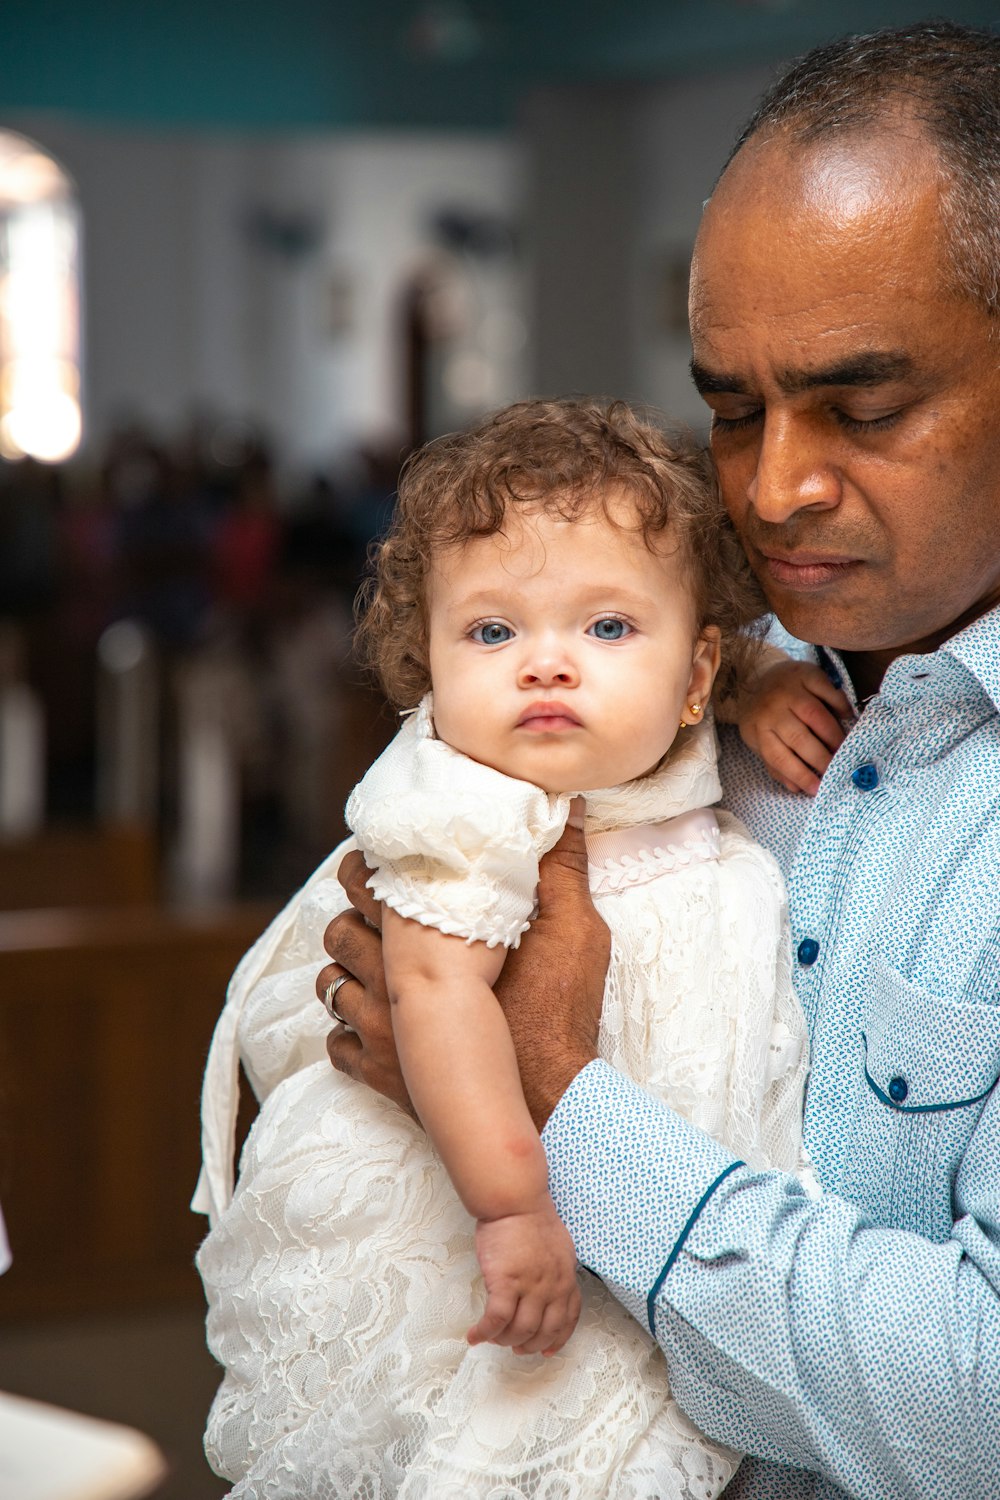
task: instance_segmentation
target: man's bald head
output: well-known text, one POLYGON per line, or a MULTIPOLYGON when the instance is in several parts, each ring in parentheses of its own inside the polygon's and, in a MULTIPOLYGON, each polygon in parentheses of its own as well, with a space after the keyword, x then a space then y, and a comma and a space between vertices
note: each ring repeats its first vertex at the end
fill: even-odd
POLYGON ((1000 316, 1000 35, 941 21, 849 37, 813 50, 793 64, 766 93, 735 144, 722 175, 748 143, 760 144, 770 136, 780 136, 785 146, 813 146, 837 136, 867 136, 880 126, 919 128, 934 145, 942 172, 941 214, 947 262, 957 290, 980 304, 992 316, 1000 316))

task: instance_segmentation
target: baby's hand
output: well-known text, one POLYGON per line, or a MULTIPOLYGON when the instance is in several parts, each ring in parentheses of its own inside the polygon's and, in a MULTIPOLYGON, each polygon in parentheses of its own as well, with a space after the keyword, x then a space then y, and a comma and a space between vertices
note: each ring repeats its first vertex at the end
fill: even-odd
POLYGON ((784 660, 766 669, 737 705, 737 722, 744 742, 761 758, 773 778, 789 790, 815 795, 819 788, 819 780, 845 736, 840 720, 854 717, 845 693, 834 687, 820 667, 802 661, 784 660))
POLYGON ((476 1222, 476 1248, 487 1291, 487 1305, 479 1323, 468 1331, 469 1344, 488 1342, 513 1348, 515 1354, 555 1354, 568 1340, 580 1315, 581 1297, 576 1278, 576 1256, 571 1237, 550 1202, 539 1210, 476 1222))

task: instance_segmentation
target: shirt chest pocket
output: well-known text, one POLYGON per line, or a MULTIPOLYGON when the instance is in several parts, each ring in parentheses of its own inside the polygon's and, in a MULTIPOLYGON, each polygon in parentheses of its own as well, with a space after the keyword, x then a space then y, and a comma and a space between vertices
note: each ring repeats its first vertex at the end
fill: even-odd
POLYGON ((1000 1007, 965 998, 942 998, 907 980, 880 958, 861 1018, 855 1091, 854 1125, 842 1188, 880 1223, 914 1230, 940 1241, 950 1234, 953 1221, 953 1186, 965 1149, 1000 1075, 1000 1007))

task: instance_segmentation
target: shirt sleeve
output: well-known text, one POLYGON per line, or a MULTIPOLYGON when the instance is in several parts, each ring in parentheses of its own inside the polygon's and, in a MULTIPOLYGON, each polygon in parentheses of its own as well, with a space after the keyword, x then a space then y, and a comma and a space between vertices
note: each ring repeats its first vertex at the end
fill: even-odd
POLYGON ((997 1500, 1000 1468, 1000 1231, 997 1214, 996 1163, 1000 1158, 1000 1099, 992 1098, 957 1174, 954 1235, 940 1245, 907 1231, 881 1228, 864 1219, 852 1204, 830 1193, 815 1201, 790 1175, 750 1170, 720 1146, 601 1061, 580 1072, 543 1132, 554 1201, 575 1240, 580 1260, 606 1283, 632 1315, 651 1328, 668 1361, 672 1391, 684 1410, 710 1437, 761 1458, 809 1470, 849 1493, 877 1500, 938 1500, 941 1495, 997 1500))
POLYGON ((468 940, 516 948, 534 912, 540 856, 556 843, 568 817, 569 796, 553 795, 473 761, 432 736, 428 699, 423 702, 354 790, 347 803, 346 819, 373 874, 368 883, 375 897, 406 918, 468 940))

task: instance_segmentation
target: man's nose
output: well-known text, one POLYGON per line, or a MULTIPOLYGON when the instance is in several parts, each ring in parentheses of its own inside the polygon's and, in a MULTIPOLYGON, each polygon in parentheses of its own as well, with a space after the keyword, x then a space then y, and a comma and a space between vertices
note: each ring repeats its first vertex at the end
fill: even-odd
POLYGON ((755 472, 748 486, 747 495, 759 519, 779 525, 801 510, 829 509, 838 505, 842 497, 841 475, 825 443, 823 434, 815 430, 810 422, 779 413, 769 413, 765 419, 755 472))
POLYGON ((564 642, 556 634, 539 638, 530 644, 519 667, 518 676, 519 685, 526 688, 535 687, 559 686, 570 687, 578 685, 580 678, 578 665, 564 642))

